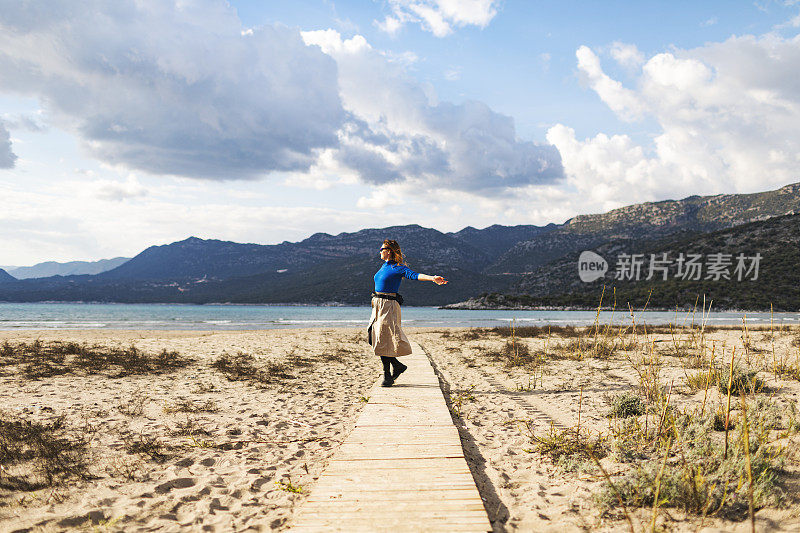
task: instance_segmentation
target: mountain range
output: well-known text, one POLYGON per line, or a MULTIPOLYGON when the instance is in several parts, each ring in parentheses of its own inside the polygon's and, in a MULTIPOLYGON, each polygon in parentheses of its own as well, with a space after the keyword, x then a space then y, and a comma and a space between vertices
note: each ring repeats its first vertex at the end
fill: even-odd
MULTIPOLYGON (((449 234, 417 225, 397 226, 337 234, 317 233, 299 242, 264 245, 191 238, 161 246, 152 246, 114 268, 97 274, 61 275, 32 279, 10 280, 0 274, 0 301, 93 301, 134 302, 329 303, 364 304, 368 302, 374 273, 380 265, 378 250, 384 237, 399 240, 413 270, 445 276, 452 282, 443 288, 427 283, 404 282, 402 290, 410 305, 443 305, 468 300, 475 306, 520 305, 565 305, 594 306, 604 283, 633 298, 649 287, 659 298, 657 306, 685 305, 697 291, 719 291, 725 286, 732 296, 717 301, 722 305, 768 307, 770 302, 757 299, 758 291, 745 294, 741 283, 728 286, 693 280, 638 280, 615 280, 610 274, 592 283, 582 283, 577 276, 577 259, 581 251, 592 250, 604 257, 622 253, 639 254, 672 253, 717 247, 720 253, 749 253, 763 249, 762 281, 747 287, 761 287, 790 267, 799 272, 800 260, 774 242, 798 242, 796 213, 800 213, 800 182, 770 192, 708 196, 631 205, 600 214, 576 216, 563 224, 504 226, 496 225, 481 229, 469 227, 449 234), (774 269, 779 254, 782 267, 774 269), (772 242, 764 235, 780 236, 772 242), (660 290, 670 285, 672 292, 660 290)), ((792 305, 789 291, 781 301, 781 308, 792 305)))
POLYGON ((110 259, 105 259, 91 262, 87 261, 75 261, 62 263, 51 261, 36 264, 36 265, 24 267, 4 267, 7 273, 17 279, 41 278, 59 275, 63 276, 87 274, 98 274, 113 269, 125 262, 131 258, 120 257, 110 259))
POLYGON ((0 268, 0 283, 17 281, 16 280, 16 279, 3 269, 0 268))
POLYGON ((685 309, 700 305, 704 299, 716 309, 795 311, 800 309, 800 213, 771 218, 708 233, 682 232, 657 239, 617 239, 606 242, 592 249, 599 259, 608 263, 608 272, 593 281, 582 281, 578 274, 579 252, 570 253, 519 278, 505 291, 484 294, 447 307, 468 309, 546 307, 595 308, 602 302, 605 308, 614 307, 626 311, 629 303, 632 308, 685 309), (631 265, 640 264, 638 272, 631 265))

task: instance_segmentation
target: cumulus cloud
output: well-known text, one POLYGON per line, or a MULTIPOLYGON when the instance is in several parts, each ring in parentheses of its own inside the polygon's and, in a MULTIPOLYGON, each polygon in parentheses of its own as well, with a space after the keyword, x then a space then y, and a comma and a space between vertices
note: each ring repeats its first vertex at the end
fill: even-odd
MULTIPOLYGON (((432 89, 405 75, 417 56, 376 51, 360 35, 345 40, 334 30, 303 33, 283 26, 243 27, 234 10, 223 0, 91 0, 83 3, 55 0, 47 4, 11 2, 0 11, 0 90, 39 98, 47 123, 76 134, 86 152, 103 163, 135 171, 217 180, 259 178, 276 171, 295 175, 323 173, 299 182, 319 188, 321 181, 340 171, 339 181, 352 181, 353 173, 366 184, 411 183, 472 191, 494 191, 556 180, 563 174, 557 149, 517 139, 512 118, 496 113, 480 102, 438 103, 432 89)), ((430 8, 448 26, 488 24, 496 10, 492 1, 461 2, 441 0, 434 3, 394 4, 400 14, 407 8, 422 16, 430 8)), ((107 183, 94 191, 107 200, 138 196, 138 188, 107 183)))
POLYGON ((307 170, 315 161, 319 151, 337 145, 337 134, 345 115, 338 97, 335 61, 315 47, 306 46, 296 29, 271 25, 244 31, 234 9, 220 0, 173 1, 155 0, 93 0, 82 2, 55 0, 48 2, 4 2, 0 14, 0 90, 37 96, 53 124, 77 134, 88 153, 102 161, 154 173, 218 179, 254 178, 273 171, 307 170))
POLYGON ((476 26, 483 28, 487 26, 497 13, 497 6, 500 0, 389 0, 392 14, 385 17, 383 21, 376 21, 378 28, 394 36, 407 23, 420 24, 423 29, 432 33, 438 37, 445 37, 453 32, 453 27, 476 26))
POLYGON ((462 104, 439 102, 431 91, 406 75, 401 67, 388 61, 359 35, 345 40, 334 29, 302 33, 307 43, 316 45, 336 59, 339 71, 339 85, 342 102, 351 119, 339 132, 340 147, 337 156, 338 161, 358 172, 364 182, 378 185, 403 182, 412 183, 425 189, 438 188, 495 194, 511 188, 557 181, 564 175, 560 157, 555 147, 517 139, 512 118, 495 112, 481 102, 468 101, 462 104))
POLYGON ((643 111, 643 105, 635 91, 625 88, 620 82, 609 77, 602 69, 599 58, 588 46, 581 46, 576 52, 579 70, 586 78, 591 87, 610 108, 622 118, 626 120, 634 120, 640 117, 643 111))
POLYGON ((645 61, 644 54, 634 45, 615 41, 610 48, 610 54, 619 64, 625 67, 632 68, 640 67, 645 61))
POLYGON ((547 140, 559 148, 569 183, 604 205, 618 198, 626 203, 703 193, 750 192, 783 185, 800 179, 800 128, 800 83, 794 73, 800 71, 800 36, 785 39, 772 34, 761 37, 743 36, 689 50, 676 50, 651 56, 641 67, 634 89, 628 88, 605 73, 596 54, 586 47, 577 50, 578 66, 600 98, 622 119, 655 121, 660 129, 654 136, 652 145, 642 146, 627 135, 600 135, 587 139, 577 139, 573 130, 559 124, 548 131, 547 140))
POLYGON ((7 169, 14 168, 17 157, 13 152, 9 132, 2 121, 0 121, 0 169, 7 169))

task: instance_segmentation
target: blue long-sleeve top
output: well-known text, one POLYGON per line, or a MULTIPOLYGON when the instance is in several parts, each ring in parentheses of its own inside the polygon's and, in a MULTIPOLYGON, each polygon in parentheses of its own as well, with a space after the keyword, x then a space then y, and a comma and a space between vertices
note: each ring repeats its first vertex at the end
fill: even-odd
POLYGON ((392 261, 388 261, 374 274, 375 288, 375 292, 379 292, 398 293, 402 278, 405 278, 414 280, 418 279, 419 274, 404 265, 400 265, 392 261))

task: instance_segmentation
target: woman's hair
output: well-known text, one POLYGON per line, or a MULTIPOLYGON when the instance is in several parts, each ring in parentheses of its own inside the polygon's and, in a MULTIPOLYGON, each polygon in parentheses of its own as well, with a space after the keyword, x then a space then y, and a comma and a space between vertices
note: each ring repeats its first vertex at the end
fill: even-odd
POLYGON ((406 263, 400 247, 396 240, 388 239, 383 240, 383 245, 389 248, 390 254, 390 260, 396 263, 401 265, 405 265, 406 263))

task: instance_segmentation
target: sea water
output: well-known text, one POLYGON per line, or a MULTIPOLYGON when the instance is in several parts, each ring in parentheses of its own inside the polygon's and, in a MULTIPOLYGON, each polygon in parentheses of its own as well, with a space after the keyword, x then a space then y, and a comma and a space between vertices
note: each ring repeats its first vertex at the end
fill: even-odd
MULTIPOLYGON (((322 327, 366 327, 371 309, 367 306, 219 305, 140 304, 68 303, 0 303, 0 330, 35 329, 86 329, 239 330, 322 327)), ((529 325, 565 325, 586 326, 594 323, 598 315, 593 311, 509 310, 452 310, 424 307, 402 306, 402 325, 409 327, 480 327, 507 326, 513 322, 520 326, 529 325)), ((678 325, 701 324, 741 326, 745 317, 748 325, 764 325, 770 323, 770 314, 766 312, 710 312, 704 317, 699 309, 696 313, 655 311, 635 312, 636 324, 674 324, 678 325)), ((632 321, 628 311, 604 312, 599 314, 599 324, 629 325, 632 321)), ((800 313, 774 313, 772 318, 775 325, 796 325, 800 323, 800 313)))

